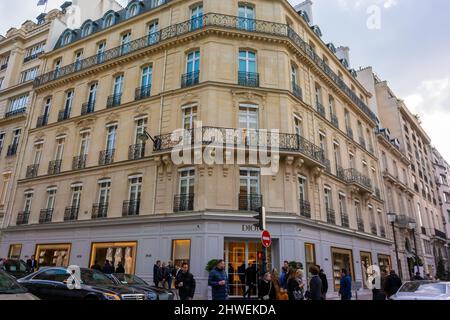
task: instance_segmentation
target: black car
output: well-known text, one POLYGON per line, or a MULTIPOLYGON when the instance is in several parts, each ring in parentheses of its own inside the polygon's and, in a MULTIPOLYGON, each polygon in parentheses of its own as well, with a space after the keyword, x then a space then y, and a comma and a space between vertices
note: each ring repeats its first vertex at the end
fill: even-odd
POLYGON ((137 276, 133 275, 125 274, 112 274, 108 275, 116 284, 120 284, 124 285, 141 290, 146 291, 148 300, 175 300, 175 295, 172 291, 162 288, 151 286, 146 282, 142 279, 137 276))
POLYGON ((80 269, 81 273, 81 284, 80 288, 69 289, 70 285, 74 284, 73 280, 69 279, 70 275, 69 271, 65 268, 59 267, 51 267, 49 268, 43 268, 38 271, 18 280, 19 283, 26 288, 33 294, 43 300, 137 300, 147 300, 147 295, 144 291, 118 284, 117 284, 100 271, 82 268, 80 269))
POLYGON ((13 259, 9 259, 4 262, 4 263, 1 269, 10 275, 18 279, 26 276, 27 275, 32 273, 34 271, 22 260, 13 259))

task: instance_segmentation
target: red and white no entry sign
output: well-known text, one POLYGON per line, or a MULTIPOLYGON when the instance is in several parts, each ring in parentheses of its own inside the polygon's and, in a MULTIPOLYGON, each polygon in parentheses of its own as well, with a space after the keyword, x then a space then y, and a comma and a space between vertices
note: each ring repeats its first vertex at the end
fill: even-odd
POLYGON ((262 244, 265 248, 269 248, 271 245, 272 241, 271 236, 269 232, 270 231, 264 230, 261 237, 262 244))

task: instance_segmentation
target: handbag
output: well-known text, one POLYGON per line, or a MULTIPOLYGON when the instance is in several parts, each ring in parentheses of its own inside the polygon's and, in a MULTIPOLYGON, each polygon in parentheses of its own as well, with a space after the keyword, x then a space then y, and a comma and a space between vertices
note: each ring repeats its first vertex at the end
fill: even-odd
POLYGON ((295 300, 304 300, 304 297, 303 290, 299 289, 294 291, 293 290, 293 295, 295 300))

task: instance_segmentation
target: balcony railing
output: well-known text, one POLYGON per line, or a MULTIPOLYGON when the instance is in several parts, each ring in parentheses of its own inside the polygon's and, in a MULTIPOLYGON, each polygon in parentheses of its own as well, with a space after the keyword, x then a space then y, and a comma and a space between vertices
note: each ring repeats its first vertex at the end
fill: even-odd
POLYGON ((348 169, 344 171, 345 175, 345 180, 346 178, 347 183, 354 183, 359 185, 371 191, 372 187, 371 179, 365 176, 360 173, 355 169, 348 169))
POLYGON ((379 199, 381 199, 381 192, 379 188, 375 188, 375 196, 379 199))
POLYGON ((384 227, 380 227, 380 237, 385 238, 386 238, 386 231, 384 227))
POLYGON ((82 155, 78 156, 75 156, 72 161, 72 170, 77 170, 84 169, 86 166, 87 155, 82 155))
POLYGON ((238 74, 238 84, 242 86, 251 87, 259 87, 259 73, 249 72, 245 72, 239 71, 238 74))
POLYGON ((130 160, 137 160, 145 157, 145 144, 134 144, 136 145, 132 145, 129 147, 128 158, 130 160))
POLYGON ((182 146, 186 149, 195 145, 210 145, 212 142, 218 148, 246 148, 251 149, 264 147, 268 149, 277 148, 282 152, 295 153, 299 153, 324 166, 326 161, 323 150, 311 142, 300 136, 295 134, 277 133, 273 133, 263 130, 230 129, 214 127, 204 127, 196 129, 187 130, 177 137, 171 133, 155 137, 156 142, 154 148, 154 152, 168 152, 176 146, 182 146))
POLYGON ((197 18, 166 27, 155 33, 154 41, 149 41, 149 35, 132 41, 128 45, 128 50, 124 51, 121 45, 104 52, 104 58, 99 61, 97 54, 81 60, 81 63, 74 63, 52 71, 35 78, 34 85, 37 87, 58 79, 92 67, 101 64, 106 63, 120 57, 155 45, 163 41, 177 38, 183 35, 195 32, 200 29, 204 29, 212 27, 227 29, 242 30, 279 37, 288 38, 303 55, 310 59, 331 81, 335 85, 373 121, 378 122, 376 115, 369 108, 357 95, 323 60, 302 37, 286 24, 257 20, 252 20, 251 28, 242 28, 242 18, 215 13, 206 13, 201 18, 197 18), (191 28, 194 22, 197 28, 191 28))
POLYGON ((255 211, 259 210, 262 206, 262 195, 258 194, 248 194, 244 193, 246 194, 239 194, 238 198, 239 200, 239 210, 244 211, 255 211))
POLYGON ((98 219, 107 218, 108 210, 108 204, 93 204, 92 211, 92 216, 91 214, 92 219, 98 219))
POLYGON ((303 101, 303 96, 301 87, 297 85, 297 84, 293 82, 292 85, 293 94, 298 98, 303 101))
POLYGON ((49 162, 48 173, 48 175, 53 175, 58 174, 61 172, 61 168, 62 160, 54 160, 49 162))
POLYGON ((327 221, 327 223, 332 224, 336 224, 336 218, 335 211, 332 209, 326 209, 327 221))
POLYGON ((20 212, 18 213, 16 221, 16 225, 24 225, 28 224, 30 215, 30 212, 28 211, 26 212, 20 212))
POLYGON ((366 149, 366 143, 364 139, 365 138, 360 137, 359 139, 359 143, 362 148, 366 149))
POLYGON ((38 52, 34 54, 32 54, 24 58, 23 63, 26 63, 33 60, 38 58, 40 55, 44 54, 44 51, 39 51, 41 52, 38 52))
POLYGON ((441 231, 437 229, 435 229, 435 234, 436 236, 445 240, 447 239, 447 237, 446 233, 441 231))
POLYGON ((341 180, 344 181, 346 181, 345 176, 345 171, 341 166, 337 165, 336 166, 336 177, 341 180))
POLYGON ((6 112, 4 118, 9 118, 14 117, 16 116, 25 114, 27 109, 28 108, 24 107, 19 109, 8 111, 10 112, 6 112))
POLYGON ((377 235, 377 227, 375 223, 371 223, 371 232, 373 235, 377 235))
POLYGON ((84 103, 83 105, 82 103, 81 114, 82 116, 88 114, 93 113, 95 110, 95 100, 93 101, 84 103))
POLYGON ((299 205, 300 203, 300 216, 304 217, 305 218, 311 219, 311 207, 310 202, 306 201, 304 201, 300 200, 299 205))
POLYGON ((48 115, 41 115, 43 116, 39 116, 37 120, 36 127, 39 128, 47 125, 48 123, 48 115))
POLYGON ((39 222, 41 224, 48 223, 52 221, 52 220, 54 209, 50 208, 52 209, 44 209, 40 211, 39 222))
POLYGON ((192 86, 199 84, 199 79, 200 71, 196 71, 194 72, 190 72, 182 75, 181 80, 181 88, 184 88, 192 86))
POLYGON ((114 161, 115 148, 111 150, 105 150, 100 152, 99 157, 99 165, 108 165, 113 163, 114 161))
POLYGON ((70 110, 60 110, 58 114, 58 122, 60 122, 66 120, 70 118, 70 110))
POLYGON ((26 176, 27 179, 33 178, 38 176, 39 164, 34 164, 27 167, 26 176))
POLYGON ((134 216, 139 215, 140 207, 140 200, 133 200, 131 201, 124 201, 123 203, 122 212, 122 216, 126 217, 129 216, 134 216))
POLYGON ((347 135, 350 139, 353 139, 354 138, 353 131, 351 128, 348 128, 346 129, 347 135))
POLYGON ((151 85, 147 86, 144 86, 136 89, 135 92, 135 99, 136 101, 148 98, 151 96, 151 85))
POLYGON ((365 228, 364 221, 362 218, 357 218, 357 227, 358 231, 363 232, 365 232, 365 228))
POLYGON ((184 194, 180 195, 176 195, 174 198, 174 202, 173 207, 174 212, 180 212, 193 211, 194 209, 194 194, 184 194))
POLYGON ((7 152, 7 157, 11 157, 16 155, 18 150, 18 144, 13 144, 9 146, 7 152))
POLYGON ((410 224, 411 223, 415 223, 416 221, 415 219, 408 216, 404 214, 400 214, 396 216, 396 220, 395 223, 397 226, 398 227, 402 229, 408 229, 410 224))
POLYGON ((316 101, 316 110, 321 116, 325 118, 326 117, 326 113, 325 108, 320 102, 316 101))
POLYGON ((336 115, 332 114, 331 117, 331 123, 337 128, 339 128, 339 121, 336 115))
POLYGON ((78 220, 79 208, 80 207, 76 207, 72 206, 73 207, 66 207, 64 215, 64 221, 74 221, 78 220))
POLYGON ((341 212, 341 226, 345 228, 349 228, 350 227, 349 218, 348 214, 345 212, 341 212))
POLYGON ((107 108, 112 108, 120 106, 121 104, 122 93, 117 93, 119 94, 114 94, 108 97, 107 102, 107 108))

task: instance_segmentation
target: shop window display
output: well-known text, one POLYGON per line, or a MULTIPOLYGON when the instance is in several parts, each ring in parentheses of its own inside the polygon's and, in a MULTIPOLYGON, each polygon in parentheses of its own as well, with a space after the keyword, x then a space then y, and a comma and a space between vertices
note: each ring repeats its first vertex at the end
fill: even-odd
POLYGON ((187 262, 190 266, 190 256, 191 240, 173 240, 172 245, 172 260, 174 264, 174 266, 179 266, 181 267, 183 263, 187 262))
POLYGON ((350 274, 352 281, 355 281, 353 265, 353 259, 351 250, 335 248, 331 248, 332 257, 333 273, 334 285, 335 291, 338 292, 340 288, 341 272, 342 269, 346 269, 350 274))
POLYGON ((126 274, 134 274, 135 270, 136 251, 137 243, 135 242, 118 242, 116 243, 93 243, 91 253, 90 266, 94 265, 96 261, 102 268, 104 265, 106 260, 110 261, 116 270, 120 262, 123 266, 126 274))
POLYGON ((368 279, 367 269, 372 265, 372 257, 371 253, 367 252, 361 252, 361 261, 362 276, 364 288, 368 289, 367 283, 366 283, 368 279))
POLYGON ((306 266, 305 264, 306 270, 305 268, 307 275, 307 282, 309 285, 309 279, 313 278, 312 277, 312 275, 309 271, 310 267, 316 265, 315 245, 310 243, 305 243, 305 254, 306 266))
POLYGON ((10 247, 8 257, 10 259, 20 259, 21 255, 22 245, 20 244, 11 244, 10 247))
POLYGON ((57 244, 55 245, 37 245, 36 254, 36 258, 38 262, 39 267, 69 267, 69 263, 71 244, 57 244))
POLYGON ((392 269, 390 256, 378 254, 378 261, 381 273, 382 272, 383 272, 388 275, 392 269))

